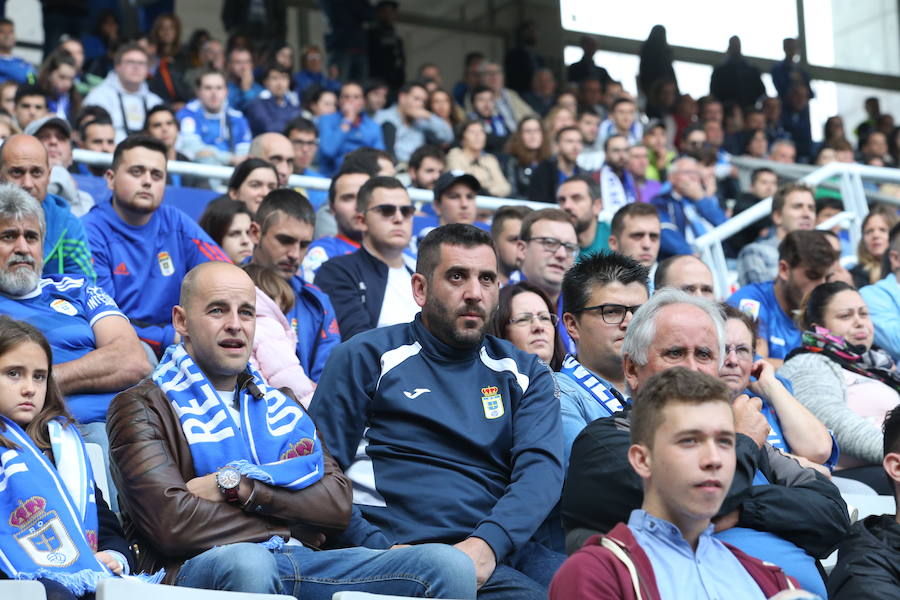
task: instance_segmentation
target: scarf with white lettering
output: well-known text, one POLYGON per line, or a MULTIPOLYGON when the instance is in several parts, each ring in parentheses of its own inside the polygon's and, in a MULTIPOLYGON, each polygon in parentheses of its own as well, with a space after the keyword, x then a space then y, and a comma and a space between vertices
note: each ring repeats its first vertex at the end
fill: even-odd
POLYGON ((183 432, 190 446, 195 472, 199 477, 212 473, 227 465, 237 468, 242 475, 274 486, 295 490, 303 489, 321 479, 324 473, 323 453, 312 421, 299 404, 278 390, 268 386, 258 371, 248 365, 247 370, 253 380, 238 390, 240 428, 210 382, 188 354, 182 344, 170 346, 151 377, 165 394, 179 418, 183 432))
POLYGON ((94 557, 98 542, 98 521, 93 474, 80 436, 73 424, 64 425, 62 419, 49 422, 48 426, 53 454, 56 460, 55 467, 21 428, 5 416, 0 416, 5 429, 1 434, 16 445, 19 449, 0 449, 0 569, 11 579, 31 579, 44 578, 56 581, 78 596, 94 590, 100 579, 113 576, 111 572, 94 557))
POLYGON ((627 401, 615 389, 611 384, 596 376, 578 362, 576 358, 569 354, 565 358, 560 372, 566 374, 600 404, 610 415, 622 410, 627 401))

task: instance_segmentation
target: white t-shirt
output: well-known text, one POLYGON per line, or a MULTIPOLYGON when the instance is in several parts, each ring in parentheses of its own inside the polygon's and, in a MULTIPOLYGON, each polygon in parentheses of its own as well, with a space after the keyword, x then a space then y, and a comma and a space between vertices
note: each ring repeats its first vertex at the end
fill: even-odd
POLYGON ((411 275, 404 265, 403 267, 389 268, 389 272, 382 305, 376 327, 381 327, 403 323, 410 323, 421 309, 416 303, 413 297, 411 285, 411 275))

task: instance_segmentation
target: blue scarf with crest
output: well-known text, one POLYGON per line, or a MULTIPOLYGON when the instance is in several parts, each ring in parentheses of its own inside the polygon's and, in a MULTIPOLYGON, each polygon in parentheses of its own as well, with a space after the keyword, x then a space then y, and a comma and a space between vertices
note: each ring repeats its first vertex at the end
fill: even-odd
POLYGON ((150 378, 165 394, 179 419, 183 433, 190 446, 195 471, 198 477, 212 473, 227 465, 237 468, 244 476, 275 486, 295 490, 302 489, 320 480, 324 473, 323 451, 313 422, 299 404, 278 390, 267 385, 260 373, 248 365, 247 370, 253 380, 237 391, 239 423, 235 421, 230 411, 210 382, 188 354, 182 343, 169 347, 150 378))

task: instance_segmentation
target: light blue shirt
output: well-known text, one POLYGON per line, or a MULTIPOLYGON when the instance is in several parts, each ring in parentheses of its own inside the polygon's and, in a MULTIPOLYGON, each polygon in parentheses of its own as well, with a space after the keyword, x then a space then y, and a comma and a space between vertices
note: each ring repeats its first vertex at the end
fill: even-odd
POLYGON ((875 344, 887 351, 895 361, 900 360, 900 308, 900 285, 895 274, 892 273, 874 284, 862 287, 859 292, 869 308, 870 315, 875 329, 875 344))
POLYGON ((635 509, 630 515, 628 526, 639 544, 651 562, 661 600, 720 600, 765 600, 764 595, 758 585, 747 572, 729 549, 712 535, 714 527, 710 525, 701 535, 695 552, 675 525, 651 515, 640 509, 635 509))
MULTIPOLYGON (((559 372, 555 374, 560 393, 559 398, 560 402, 564 447, 564 467, 568 467, 572 445, 579 434, 587 425, 597 419, 610 416, 610 412, 591 394, 565 373, 559 372)), ((613 389, 613 386, 601 378, 595 376, 599 384, 609 389, 613 389)))

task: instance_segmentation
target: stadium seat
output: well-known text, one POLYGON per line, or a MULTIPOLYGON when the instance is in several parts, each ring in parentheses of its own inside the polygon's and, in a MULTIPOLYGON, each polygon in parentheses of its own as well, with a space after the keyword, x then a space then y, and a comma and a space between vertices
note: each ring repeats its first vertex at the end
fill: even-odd
POLYGON ((97 587, 96 600, 294 600, 292 596, 268 594, 259 594, 236 592, 229 592, 163 585, 157 585, 141 582, 132 577, 104 579, 97 587))
POLYGON ((344 592, 337 592, 332 596, 332 600, 410 600, 414 597, 403 596, 385 595, 353 591, 346 591, 344 592))
POLYGON ((0 580, 0 598, 6 599, 25 600, 46 600, 46 595, 45 590, 42 584, 36 581, 20 580, 0 580))
POLYGON ((109 482, 107 478, 105 464, 102 447, 98 444, 94 443, 85 443, 85 447, 94 477, 95 482, 106 499, 110 499, 109 482))

